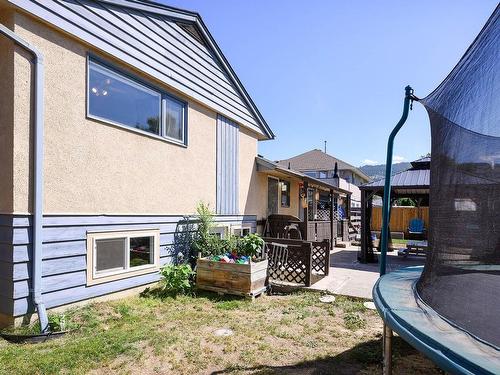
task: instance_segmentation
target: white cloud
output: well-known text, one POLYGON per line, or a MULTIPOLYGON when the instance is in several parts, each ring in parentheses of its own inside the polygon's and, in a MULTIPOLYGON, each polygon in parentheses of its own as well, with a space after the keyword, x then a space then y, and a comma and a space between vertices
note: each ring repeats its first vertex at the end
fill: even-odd
POLYGON ((405 161, 406 159, 405 157, 396 155, 396 156, 393 157, 393 163, 399 163, 405 161))
POLYGON ((373 160, 367 159, 366 158, 363 162, 364 165, 375 165, 379 164, 378 162, 373 160))

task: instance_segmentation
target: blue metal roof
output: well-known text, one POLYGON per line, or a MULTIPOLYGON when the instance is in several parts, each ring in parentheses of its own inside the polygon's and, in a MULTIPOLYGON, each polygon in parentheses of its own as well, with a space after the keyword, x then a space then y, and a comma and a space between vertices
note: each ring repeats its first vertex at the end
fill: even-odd
MULTIPOLYGON (((391 184, 393 188, 410 187, 414 187, 429 188, 430 182, 430 169, 422 169, 414 170, 410 169, 396 174, 392 178, 391 184)), ((362 188, 369 189, 375 187, 384 187, 385 179, 381 179, 364 185, 363 184, 362 188)))

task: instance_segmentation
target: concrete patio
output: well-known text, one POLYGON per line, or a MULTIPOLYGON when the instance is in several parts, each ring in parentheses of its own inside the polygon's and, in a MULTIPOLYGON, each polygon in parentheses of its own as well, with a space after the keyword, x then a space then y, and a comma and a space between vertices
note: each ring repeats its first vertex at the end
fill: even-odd
MULTIPOLYGON (((357 261, 357 255, 360 247, 354 246, 344 248, 336 248, 330 252, 330 268, 329 275, 311 286, 310 289, 319 290, 325 290, 335 294, 372 299, 372 289, 379 276, 379 263, 362 264, 357 261)), ((422 265, 425 263, 425 257, 421 256, 410 256, 404 257, 398 256, 396 251, 388 252, 387 261, 387 273, 403 267, 422 265)))

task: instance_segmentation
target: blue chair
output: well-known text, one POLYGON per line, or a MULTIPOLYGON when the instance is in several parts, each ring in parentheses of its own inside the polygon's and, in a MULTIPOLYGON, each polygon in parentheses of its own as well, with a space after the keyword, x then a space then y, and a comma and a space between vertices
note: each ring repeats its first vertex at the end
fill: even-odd
POLYGON ((413 218, 410 222, 408 228, 408 232, 410 236, 411 237, 415 238, 416 237, 423 238, 425 231, 425 227, 424 222, 422 219, 418 218, 413 218))

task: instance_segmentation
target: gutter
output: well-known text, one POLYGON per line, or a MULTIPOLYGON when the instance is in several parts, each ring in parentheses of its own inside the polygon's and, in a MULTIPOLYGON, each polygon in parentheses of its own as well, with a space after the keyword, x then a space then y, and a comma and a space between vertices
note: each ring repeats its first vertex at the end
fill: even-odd
POLYGON ((33 230, 32 251, 32 283, 30 291, 34 305, 37 310, 41 332, 45 333, 49 331, 47 314, 45 305, 43 300, 41 283, 42 279, 42 230, 43 208, 43 145, 44 123, 44 99, 43 95, 44 75, 43 55, 33 46, 2 24, 0 24, 0 33, 12 41, 17 45, 30 53, 33 57, 35 79, 34 88, 34 110, 35 114, 34 119, 34 153, 33 160, 34 168, 33 191, 33 221, 32 226, 33 230))

